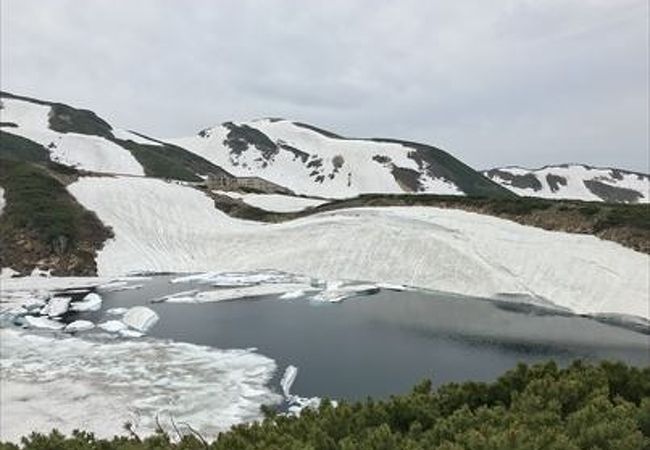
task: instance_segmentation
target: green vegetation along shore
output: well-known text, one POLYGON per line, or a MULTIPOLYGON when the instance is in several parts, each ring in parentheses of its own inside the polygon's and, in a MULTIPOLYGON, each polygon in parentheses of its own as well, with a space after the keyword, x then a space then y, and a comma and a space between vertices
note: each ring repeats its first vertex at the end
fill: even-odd
POLYGON ((336 407, 324 400, 319 410, 307 410, 299 417, 289 417, 267 410, 263 422, 236 426, 209 444, 197 433, 190 433, 177 442, 164 432, 145 438, 133 435, 106 440, 98 439, 88 432, 75 432, 70 438, 53 431, 50 435, 34 434, 24 438, 20 445, 0 443, 0 450, 78 450, 83 449, 114 450, 193 449, 236 450, 262 449, 365 450, 375 449, 514 450, 597 450, 635 450, 650 449, 650 367, 636 368, 609 362, 593 365, 577 361, 567 368, 560 368, 552 362, 530 366, 522 364, 490 383, 469 382, 447 384, 433 391, 428 381, 415 386, 409 394, 382 400, 368 400, 355 403, 342 402, 336 407))

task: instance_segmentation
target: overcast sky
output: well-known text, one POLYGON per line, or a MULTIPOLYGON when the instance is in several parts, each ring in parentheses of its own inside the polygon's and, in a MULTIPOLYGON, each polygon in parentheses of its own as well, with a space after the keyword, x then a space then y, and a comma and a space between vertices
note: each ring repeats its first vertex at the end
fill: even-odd
POLYGON ((0 0, 1 8, 1 89, 92 109, 113 124, 163 138, 195 134, 199 129, 225 121, 277 116, 303 121, 347 135, 407 138, 441 146, 477 169, 512 164, 536 167, 549 163, 580 162, 648 171, 648 1, 644 0, 437 1, 431 0, 248 1, 238 0, 0 0))

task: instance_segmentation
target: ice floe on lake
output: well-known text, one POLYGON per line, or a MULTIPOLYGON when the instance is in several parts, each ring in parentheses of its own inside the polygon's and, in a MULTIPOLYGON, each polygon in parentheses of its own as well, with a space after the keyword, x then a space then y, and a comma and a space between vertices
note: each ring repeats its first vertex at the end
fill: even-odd
POLYGON ((29 316, 25 316, 24 319, 25 323, 30 327, 34 328, 54 330, 60 330, 64 328, 65 324, 45 317, 29 316))
POLYGON ((374 284, 347 284, 343 281, 332 281, 327 283, 326 288, 311 297, 312 300, 322 302, 336 303, 352 297, 367 295, 371 295, 379 292, 380 288, 374 284))
POLYGON ((128 310, 128 308, 120 307, 116 307, 114 308, 110 308, 106 310, 106 314, 111 315, 117 316, 120 315, 124 315, 128 310))
POLYGON ((79 312, 96 311, 100 310, 102 305, 102 297, 95 293, 88 293, 82 300, 77 302, 73 302, 70 307, 71 311, 79 312))
MULTIPOLYGON (((254 297, 277 295, 283 299, 291 299, 304 298, 317 302, 336 303, 352 297, 376 294, 381 288, 380 284, 362 283, 344 280, 326 281, 299 275, 276 271, 249 271, 245 272, 208 272, 173 278, 170 283, 195 283, 219 288, 215 290, 204 290, 196 289, 179 292, 153 299, 152 303, 203 303, 225 301, 254 297)), ((402 286, 383 284, 387 290, 402 290, 407 289, 402 286)))
MULTIPOLYGON (((290 364, 286 369, 281 379, 280 384, 287 407, 288 414, 299 416, 304 408, 318 408, 322 400, 318 397, 302 397, 291 393, 291 389, 295 381, 298 374, 298 368, 290 364)), ((336 407, 336 401, 331 403, 336 407)))
POLYGON ((68 332, 78 332, 91 330, 95 328, 95 324, 93 322, 86 320, 77 320, 68 324, 64 327, 63 331, 68 332))
POLYGON ((196 345, 154 340, 93 342, 73 337, 60 338, 32 335, 12 329, 0 329, 0 383, 0 440, 17 441, 19 437, 35 431, 48 432, 55 427, 65 434, 79 428, 94 432, 102 438, 124 433, 123 424, 127 421, 135 422, 137 434, 145 435, 154 431, 158 416, 164 428, 170 429, 170 416, 178 423, 186 422, 210 439, 235 424, 261 419, 260 405, 280 403, 281 398, 268 387, 276 367, 273 360, 249 350, 221 350, 196 345))
POLYGON ((192 282, 204 284, 209 284, 215 287, 227 287, 250 286, 258 285, 264 283, 289 283, 308 282, 309 278, 283 272, 271 270, 263 270, 259 271, 227 272, 207 272, 178 277, 171 280, 173 284, 179 283, 192 282))
POLYGON ((125 323, 119 320, 108 320, 97 325, 98 328, 107 332, 112 333, 117 333, 127 329, 129 327, 125 323))
POLYGON ((59 317, 63 315, 68 311, 70 303, 72 299, 71 297, 52 297, 49 301, 41 310, 40 314, 49 316, 50 318, 59 317))
POLYGON ((122 322, 128 326, 142 333, 147 331, 158 322, 159 318, 158 314, 149 308, 142 306, 137 306, 129 309, 124 315, 122 322))

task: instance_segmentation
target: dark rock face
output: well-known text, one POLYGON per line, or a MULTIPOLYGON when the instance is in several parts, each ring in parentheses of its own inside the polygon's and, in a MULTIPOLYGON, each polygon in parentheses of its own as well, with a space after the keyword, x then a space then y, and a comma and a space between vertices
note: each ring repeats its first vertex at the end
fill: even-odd
POLYGON ((612 186, 594 179, 592 180, 584 180, 585 186, 595 195, 607 202, 616 203, 635 203, 643 197, 642 194, 634 190, 620 187, 612 186))
POLYGON ((552 192, 557 192, 560 188, 560 186, 567 186, 567 182, 566 178, 557 175, 551 174, 547 174, 546 179, 547 182, 552 192))
POLYGON ((310 156, 310 154, 287 144, 282 142, 278 142, 279 147, 283 150, 284 150, 288 151, 294 155, 294 160, 296 159, 300 159, 303 163, 307 162, 310 156))
POLYGON ((113 139, 112 127, 92 111, 77 109, 64 104, 52 104, 49 116, 49 125, 51 129, 63 133, 69 132, 103 137, 109 139, 113 139))
POLYGON ((263 133, 256 129, 246 125, 236 125, 231 122, 227 122, 222 125, 229 130, 223 144, 230 148, 231 157, 234 156, 233 163, 237 164, 237 159, 251 146, 258 150, 265 161, 272 161, 279 151, 278 145, 271 140, 263 133))
POLYGON ((391 162, 391 160, 389 157, 382 155, 375 155, 371 158, 375 161, 381 164, 387 164, 391 162))
POLYGON ((523 175, 518 175, 505 171, 497 169, 493 169, 486 172, 490 178, 498 176, 499 177, 510 182, 510 185, 516 188, 528 189, 532 189, 537 192, 543 188, 541 183, 534 174, 530 173, 523 175))
POLYGON ((424 189, 420 181, 420 173, 417 171, 412 169, 399 167, 392 165, 391 172, 393 176, 402 189, 406 192, 418 192, 424 189))

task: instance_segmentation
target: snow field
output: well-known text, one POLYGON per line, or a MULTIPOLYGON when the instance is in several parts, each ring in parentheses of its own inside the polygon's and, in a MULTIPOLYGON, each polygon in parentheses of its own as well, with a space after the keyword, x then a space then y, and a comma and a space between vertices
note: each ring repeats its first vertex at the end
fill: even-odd
POLYGON ((592 236, 547 231, 492 217, 456 210, 423 207, 359 208, 320 214, 280 224, 263 224, 234 219, 215 209, 210 199, 198 190, 150 179, 93 177, 81 179, 69 187, 70 192, 87 208, 96 212, 101 220, 115 231, 116 237, 107 243, 97 259, 100 276, 114 276, 136 271, 237 271, 273 269, 324 279, 351 279, 411 286, 480 297, 494 297, 500 294, 519 294, 548 301, 578 313, 593 314, 608 313, 634 315, 648 319, 648 256, 592 236))

